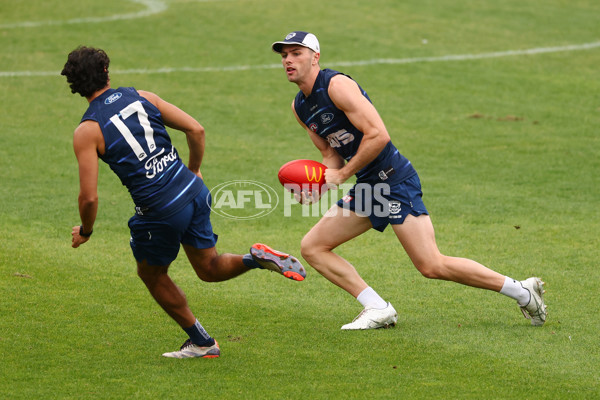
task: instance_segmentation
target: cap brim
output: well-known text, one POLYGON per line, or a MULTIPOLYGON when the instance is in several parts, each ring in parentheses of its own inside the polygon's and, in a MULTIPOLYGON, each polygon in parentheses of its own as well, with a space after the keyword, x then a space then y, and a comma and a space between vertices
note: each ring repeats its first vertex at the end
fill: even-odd
POLYGON ((288 44, 290 43, 282 42, 276 42, 272 44, 272 50, 277 53, 281 53, 282 49, 284 44, 288 44))
POLYGON ((281 42, 276 42, 272 44, 272 50, 277 53, 281 53, 284 45, 298 45, 309 49, 313 51, 316 51, 307 45, 301 42, 293 42, 279 41, 281 42))

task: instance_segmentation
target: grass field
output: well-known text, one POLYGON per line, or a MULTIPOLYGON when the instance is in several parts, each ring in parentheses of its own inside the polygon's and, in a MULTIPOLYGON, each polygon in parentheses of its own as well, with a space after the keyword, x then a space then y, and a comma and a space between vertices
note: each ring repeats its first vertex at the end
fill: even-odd
MULTIPOLYGON (((591 0, 503 1, 371 0, 282 2, 273 0, 19 1, 0 1, 0 291, 0 399, 231 399, 380 399, 600 399, 599 309, 600 187, 600 45, 599 2, 591 0), (199 281, 182 253, 172 267, 172 276, 183 289, 200 321, 221 344, 222 357, 215 360, 175 360, 159 357, 162 352, 176 350, 186 336, 153 301, 136 274, 128 243, 127 220, 132 213, 132 201, 110 169, 101 164, 99 213, 92 240, 77 250, 70 248, 70 227, 79 223, 77 168, 71 145, 72 133, 87 105, 84 99, 71 94, 60 72, 69 51, 81 44, 102 47, 110 55, 112 84, 154 91, 194 115, 207 129, 207 150, 202 170, 208 188, 236 179, 258 180, 284 194, 275 176, 280 165, 295 158, 318 158, 318 152, 294 120, 289 105, 298 88, 287 81, 269 44, 295 29, 311 30, 321 40, 321 66, 343 70, 362 84, 379 110, 396 145, 417 167, 442 253, 472 258, 518 280, 540 275, 547 283, 548 322, 541 328, 532 328, 511 299, 497 294, 424 278, 414 269, 391 231, 371 232, 338 249, 400 313, 396 329, 345 333, 339 329, 360 311, 359 303, 309 268, 307 280, 297 283, 263 271, 253 271, 228 282, 212 284, 199 281)), ((301 238, 319 218, 315 215, 303 216, 300 204, 285 218, 282 205, 264 218, 241 221, 213 216, 219 251, 244 253, 255 240, 298 254, 301 238)), ((173 140, 186 160, 185 137, 174 133, 173 140)))

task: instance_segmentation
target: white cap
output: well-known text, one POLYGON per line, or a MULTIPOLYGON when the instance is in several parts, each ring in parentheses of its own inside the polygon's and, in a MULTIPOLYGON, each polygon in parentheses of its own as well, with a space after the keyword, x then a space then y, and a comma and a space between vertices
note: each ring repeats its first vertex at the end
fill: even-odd
POLYGON ((296 44, 310 49, 317 53, 320 53, 320 49, 319 42, 317 38, 314 34, 302 31, 295 31, 288 34, 283 41, 274 42, 272 45, 272 49, 274 52, 281 53, 283 45, 296 44))

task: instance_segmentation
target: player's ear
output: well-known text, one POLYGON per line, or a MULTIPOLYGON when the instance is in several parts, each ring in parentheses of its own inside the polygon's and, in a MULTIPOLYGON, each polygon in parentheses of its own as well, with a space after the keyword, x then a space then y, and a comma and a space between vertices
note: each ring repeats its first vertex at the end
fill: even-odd
POLYGON ((313 65, 318 65, 319 63, 320 57, 320 53, 318 53, 314 52, 313 57, 313 65))

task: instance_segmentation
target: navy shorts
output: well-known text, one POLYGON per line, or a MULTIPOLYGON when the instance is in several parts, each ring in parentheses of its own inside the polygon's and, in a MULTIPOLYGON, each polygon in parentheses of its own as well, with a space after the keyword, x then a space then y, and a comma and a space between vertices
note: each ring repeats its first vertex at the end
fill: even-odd
POLYGON ((146 260, 149 265, 161 266, 168 265, 176 259, 180 248, 180 244, 185 244, 200 249, 215 247, 217 240, 217 235, 213 233, 210 217, 210 208, 211 198, 208 190, 205 185, 200 194, 180 211, 164 219, 155 219, 134 215, 128 222, 131 234, 130 245, 135 259, 139 262, 146 260))
POLYGON ((383 232, 388 224, 402 224, 408 214, 416 215, 429 214, 422 200, 421 182, 419 178, 416 174, 402 182, 390 185, 384 182, 375 184, 365 183, 358 183, 352 187, 348 193, 336 203, 339 207, 350 210, 361 216, 367 216, 370 220, 374 229, 383 232))

